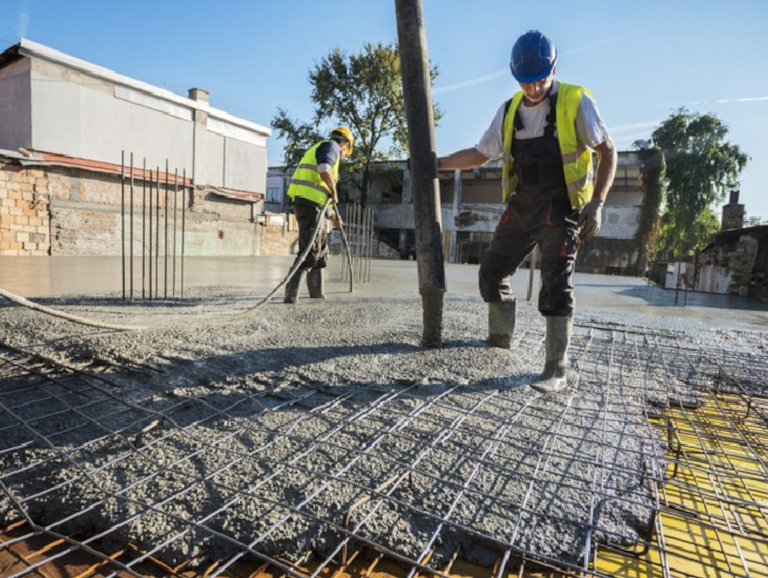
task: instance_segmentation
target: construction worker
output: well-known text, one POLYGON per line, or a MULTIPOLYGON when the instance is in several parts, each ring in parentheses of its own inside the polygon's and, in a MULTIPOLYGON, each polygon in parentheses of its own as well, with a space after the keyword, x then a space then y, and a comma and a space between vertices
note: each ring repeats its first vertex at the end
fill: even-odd
MULTIPOLYGON (((339 176, 339 167, 342 156, 348 157, 352 154, 354 139, 348 127, 338 127, 331 132, 329 139, 318 142, 305 153, 294 173, 287 193, 294 203, 294 211, 299 227, 299 251, 298 260, 312 240, 321 214, 329 196, 332 198, 333 218, 337 227, 342 227, 343 223, 338 211, 338 194, 336 186, 339 176)), ((297 271, 286 283, 284 303, 295 303, 298 298, 298 292, 303 272, 307 270, 307 287, 311 298, 325 298, 324 289, 323 270, 326 266, 326 258, 329 252, 328 245, 328 229, 323 227, 318 232, 311 249, 297 271)))
POLYGON ((506 207, 479 268, 480 294, 488 304, 489 344, 509 349, 515 324, 516 302, 508 280, 537 244, 541 254, 541 286, 538 305, 540 313, 546 318, 546 360, 543 372, 531 386, 544 393, 559 391, 567 386, 566 366, 575 309, 573 277, 575 261, 582 241, 595 235, 600 229, 602 208, 615 176, 617 153, 593 98, 585 88, 560 82, 554 78, 558 55, 553 41, 538 30, 524 33, 515 43, 511 51, 510 69, 521 89, 499 108, 492 122, 477 145, 437 159, 438 169, 460 170, 478 167, 493 159, 503 158, 502 190, 506 207), (593 162, 593 150, 597 155, 596 171, 593 162))

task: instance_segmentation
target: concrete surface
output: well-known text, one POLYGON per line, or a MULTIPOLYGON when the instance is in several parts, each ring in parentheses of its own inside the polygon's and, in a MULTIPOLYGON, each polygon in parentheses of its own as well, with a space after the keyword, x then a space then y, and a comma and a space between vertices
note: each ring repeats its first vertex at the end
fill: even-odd
MULTIPOLYGON (((768 330, 768 304, 746 297, 676 291, 661 289, 640 278, 576 273, 576 295, 578 308, 594 308, 645 316, 680 317, 709 326, 739 326, 768 330)), ((123 262, 118 257, 0 257, 0 288, 30 299, 66 295, 123 296, 123 262)), ((183 288, 226 286, 253 289, 253 296, 265 295, 282 280, 293 262, 293 257, 223 257, 209 258, 185 258, 183 288)), ((418 295, 417 265, 415 261, 377 260, 372 262, 370 283, 357 283, 354 294, 361 297, 401 296, 418 295)), ((477 297, 477 265, 446 264, 447 294, 477 297)), ((327 276, 327 291, 329 295, 348 292, 348 281, 341 281, 342 259, 332 256, 327 276)), ((518 299, 526 300, 530 277, 528 270, 520 270, 511 280, 518 299)), ((133 296, 141 298, 142 264, 137 260, 134 265, 133 296)), ((168 262, 167 294, 172 297, 173 279, 173 264, 168 262)), ((182 263, 176 265, 176 291, 179 296, 182 288, 181 273, 182 263)), ((131 295, 130 270, 125 264, 125 293, 131 295)), ((160 295, 164 295, 164 263, 159 264, 160 278, 160 295)), ((534 282, 533 303, 538 289, 538 271, 534 282)), ((145 271, 145 283, 149 274, 145 271)))
POLYGON ((185 263, 185 300, 123 302, 119 259, 1 258, 0 287, 76 315, 146 327, 139 331, 113 332, 75 324, 8 303, 0 303, 0 342, 81 368, 109 368, 107 385, 85 381, 59 391, 36 380, 0 387, 0 482, 0 525, 17 521, 20 509, 52 530, 76 536, 100 534, 115 546, 129 542, 174 566, 191 559, 202 565, 242 555, 300 557, 310 549, 334 557, 348 533, 419 563, 434 551, 430 564, 443 564, 459 547, 467 559, 489 565, 508 548, 567 565, 581 564, 596 542, 634 545, 650 522, 655 505, 649 482, 660 483, 666 449, 664 433, 650 424, 647 416, 673 404, 695 407, 702 387, 718 386, 735 362, 754 368, 742 385, 765 395, 768 347, 768 306, 745 299, 708 295, 677 295, 633 278, 578 275, 578 304, 566 391, 547 397, 529 387, 544 365, 544 322, 527 296, 528 271, 521 271, 512 281, 521 302, 511 351, 485 345, 487 309, 476 290, 477 266, 447 265, 442 348, 420 348, 422 317, 415 261, 375 261, 370 282, 350 293, 340 274, 341 259, 331 259, 325 301, 308 300, 304 286, 298 305, 283 305, 279 296, 253 315, 242 315, 283 279, 293 259, 188 259, 185 263))

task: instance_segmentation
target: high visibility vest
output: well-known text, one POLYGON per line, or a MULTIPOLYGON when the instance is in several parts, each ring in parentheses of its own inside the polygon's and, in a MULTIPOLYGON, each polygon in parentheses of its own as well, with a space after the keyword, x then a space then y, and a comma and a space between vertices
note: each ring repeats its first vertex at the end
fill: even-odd
MULTIPOLYGON (((575 211, 591 200, 594 191, 592 150, 578 140, 575 125, 576 118, 583 92, 591 94, 586 88, 560 82, 557 95, 556 114, 557 135, 563 164, 564 175, 571 206, 575 211)), ((503 137, 504 150, 502 180, 503 203, 518 186, 518 177, 514 170, 514 159, 512 153, 512 144, 515 114, 523 99, 523 91, 514 94, 504 120, 503 137)))
MULTIPOLYGON (((292 180, 287 193, 292 200, 299 197, 309 200, 320 205, 324 205, 331 192, 321 178, 317 170, 316 156, 315 155, 317 149, 324 143, 329 141, 321 141, 316 144, 306 151, 293 175, 292 180)), ((333 180, 338 182, 340 160, 342 155, 338 155, 337 159, 332 168, 333 180)))

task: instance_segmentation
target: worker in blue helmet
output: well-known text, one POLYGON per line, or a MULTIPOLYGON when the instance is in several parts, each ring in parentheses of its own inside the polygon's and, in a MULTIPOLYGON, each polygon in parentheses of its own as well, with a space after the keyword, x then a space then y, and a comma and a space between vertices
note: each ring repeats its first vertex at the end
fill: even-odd
POLYGON ((573 275, 576 258, 582 242, 597 234, 600 228, 602 208, 615 176, 617 152, 588 89, 554 79, 559 57, 551 38, 533 29, 519 37, 511 50, 510 69, 520 88, 499 109, 477 145, 437 159, 439 169, 463 170, 481 166, 494 159, 502 159, 502 200, 507 205, 479 268, 480 294, 488 304, 489 344, 504 348, 511 348, 516 312, 516 302, 508 279, 537 245, 541 254, 541 284, 538 307, 546 322, 546 360, 543 373, 531 384, 536 390, 547 393, 559 391, 567 386, 567 363, 575 308, 573 275), (598 163, 593 163, 594 152, 598 163))

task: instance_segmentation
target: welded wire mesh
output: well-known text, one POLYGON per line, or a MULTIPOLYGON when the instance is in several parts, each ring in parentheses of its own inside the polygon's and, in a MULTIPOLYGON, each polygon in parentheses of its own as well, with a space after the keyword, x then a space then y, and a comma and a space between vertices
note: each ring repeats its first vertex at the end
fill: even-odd
MULTIPOLYGON (((228 389, 178 390, 171 397, 133 402, 111 379, 122 372, 154 372, 150 366, 97 364, 75 367, 7 346, 0 353, 0 560, 3 576, 42 575, 53 567, 64 567, 68 575, 180 575, 188 570, 211 576, 256 575, 269 569, 291 576, 323 576, 338 570, 394 562, 397 575, 449 575, 463 559, 480 565, 473 575, 508 576, 534 568, 576 575, 765 576, 767 567, 766 357, 702 348, 675 331, 636 332, 623 327, 596 324, 577 326, 572 350, 571 393, 563 396, 516 395, 514 388, 466 382, 324 385, 310 382, 287 390, 280 381, 252 380, 228 389)), ((540 335, 521 334, 516 345, 523 351, 536 345, 540 335)))

